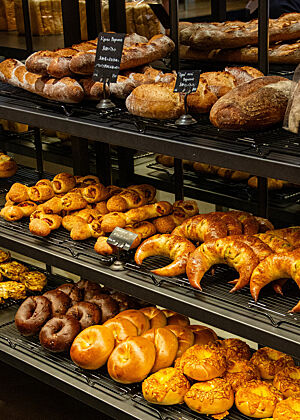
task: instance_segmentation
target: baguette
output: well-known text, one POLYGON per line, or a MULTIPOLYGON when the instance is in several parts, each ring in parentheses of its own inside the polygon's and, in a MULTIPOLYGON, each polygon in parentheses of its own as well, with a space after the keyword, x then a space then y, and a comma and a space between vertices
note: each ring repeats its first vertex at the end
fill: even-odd
MULTIPOLYGON (((195 23, 180 31, 180 40, 182 44, 191 46, 203 50, 222 48, 236 48, 248 45, 256 45, 258 42, 258 19, 247 22, 229 21, 221 23, 217 22, 207 23, 195 23)), ((269 39, 270 43, 274 43, 278 41, 298 39, 300 36, 300 13, 285 13, 277 19, 270 19, 269 24, 269 39)))
POLYGON ((237 87, 218 100, 216 104, 212 107, 210 114, 210 121, 218 128, 235 130, 248 129, 259 129, 268 127, 281 122, 283 119, 287 105, 291 87, 293 81, 277 76, 266 76, 248 82, 237 87))
POLYGON ((109 233, 113 231, 116 227, 124 228, 125 226, 134 224, 149 219, 161 216, 168 215, 172 210, 172 205, 165 201, 161 201, 156 203, 143 206, 136 209, 132 209, 124 213, 118 212, 114 212, 103 216, 101 225, 103 232, 109 233))
POLYGON ((65 77, 59 80, 51 78, 47 78, 27 71, 24 65, 20 61, 13 59, 8 59, 0 63, 0 80, 33 93, 37 94, 48 99, 66 103, 77 103, 81 102, 84 96, 84 91, 80 84, 75 80, 68 77, 65 77))
MULTIPOLYGON (((284 188, 295 187, 297 186, 287 181, 275 179, 273 178, 267 178, 267 184, 268 190, 279 190, 284 188)), ((248 185, 252 188, 258 188, 258 180, 256 176, 252 176, 248 181, 248 185)))

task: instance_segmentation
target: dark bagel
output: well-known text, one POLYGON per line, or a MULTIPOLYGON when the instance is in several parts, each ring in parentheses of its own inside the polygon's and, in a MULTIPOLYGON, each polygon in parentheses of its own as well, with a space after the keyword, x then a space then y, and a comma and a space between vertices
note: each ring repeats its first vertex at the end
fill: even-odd
POLYGON ((56 290, 59 290, 68 295, 71 300, 71 304, 74 305, 79 302, 83 300, 83 293, 75 284, 69 283, 65 283, 56 288, 56 290))
POLYGON ((82 290, 83 292, 85 302, 86 301, 90 300, 94 295, 104 293, 102 292, 102 288, 99 284, 91 282, 87 280, 82 280, 76 284, 78 288, 82 290))
POLYGON ((22 303, 17 312, 15 316, 15 323, 18 330, 22 335, 26 336, 30 336, 35 334, 39 332, 39 331, 45 323, 51 316, 51 303, 46 297, 42 296, 32 296, 34 297, 29 297, 22 303))
POLYGON ((90 326, 101 323, 101 312, 99 308, 96 304, 89 302, 84 302, 84 301, 76 304, 69 308, 66 315, 71 316, 78 320, 81 326, 82 330, 90 326))
POLYGON ((102 316, 102 323, 106 322, 107 320, 112 318, 119 313, 119 306, 116 300, 113 299, 110 295, 102 294, 98 294, 89 299, 88 301, 95 304, 100 308, 102 316))
POLYGON ((67 311, 71 304, 71 300, 69 296, 63 292, 59 290, 54 289, 46 292, 42 295, 45 297, 51 302, 52 316, 52 317, 57 316, 64 315, 67 311))
POLYGON ((120 312, 123 311, 130 309, 134 309, 136 306, 134 300, 134 299, 127 295, 117 291, 115 291, 110 294, 110 296, 115 300, 116 300, 119 305, 119 310, 120 312))
POLYGON ((43 347, 48 350, 52 352, 63 352, 68 350, 72 344, 72 343, 81 330, 79 321, 71 316, 64 315, 59 317, 54 317, 47 322, 42 328, 39 335, 40 342, 43 347))

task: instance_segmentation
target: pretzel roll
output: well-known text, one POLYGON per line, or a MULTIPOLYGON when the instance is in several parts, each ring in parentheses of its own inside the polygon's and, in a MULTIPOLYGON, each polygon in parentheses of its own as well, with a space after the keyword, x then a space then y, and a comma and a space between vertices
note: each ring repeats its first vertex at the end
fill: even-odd
POLYGON ((276 406, 273 415, 273 420, 299 420, 300 416, 300 393, 298 393, 291 396, 285 400, 279 402, 276 406))
POLYGON ((106 199, 107 197, 107 191, 104 185, 100 183, 99 184, 95 184, 89 185, 86 187, 82 189, 81 193, 84 199, 89 203, 93 203, 102 201, 106 199))
POLYGON ((170 325, 178 325, 184 327, 189 325, 190 323, 190 321, 188 317, 184 315, 178 313, 174 311, 167 309, 163 309, 163 313, 164 313, 167 319, 167 324, 170 325))
POLYGON ((273 386, 263 381, 257 380, 253 380, 240 386, 237 390, 235 396, 235 404, 238 410, 243 414, 250 417, 259 418, 264 418, 272 416, 275 408, 278 403, 283 400, 282 394, 273 386))
POLYGON ((162 311, 155 307, 146 307, 139 310, 149 319, 150 323, 150 328, 156 328, 163 327, 167 325, 167 319, 163 311, 162 311))
POLYGON ((220 344, 221 346, 225 351, 225 355, 227 362, 234 360, 249 360, 251 357, 251 352, 250 348, 247 343, 239 339, 235 338, 228 338, 230 339, 220 340, 220 344))
POLYGON ((29 199, 33 201, 37 201, 41 202, 46 201, 54 197, 54 192, 53 187, 45 184, 41 184, 28 188, 28 193, 29 199))
POLYGON ((184 401, 190 409, 199 413, 209 415, 220 414, 221 416, 216 418, 223 418, 222 413, 225 417, 228 411, 233 406, 234 400, 234 394, 230 384, 221 378, 216 378, 206 382, 201 382, 194 384, 186 394, 185 393, 184 401))
POLYGON ((294 367, 294 361, 292 357, 279 351, 272 349, 268 347, 263 347, 265 348, 261 348, 254 353, 251 359, 251 363, 255 365, 259 370, 260 374, 263 379, 274 379, 275 375, 281 370, 286 367, 294 367))
POLYGON ((194 335, 191 330, 187 327, 182 327, 178 325, 167 325, 165 328, 171 331, 177 337, 178 343, 178 348, 177 352, 176 357, 177 358, 181 357, 185 352, 188 349, 194 344, 194 335))
POLYGON ((52 184, 53 189, 56 194, 61 193, 66 193, 74 188, 76 184, 76 181, 73 175, 66 173, 61 173, 56 175, 53 179, 52 184))
POLYGON ((300 393, 300 367, 296 366, 292 367, 287 367, 279 371, 275 376, 273 381, 273 385, 283 394, 285 398, 287 398, 297 393, 300 393))
POLYGON ((193 333, 195 338, 194 343, 195 344, 201 345, 205 345, 209 343, 214 342, 217 340, 217 336, 215 332, 212 329, 202 325, 190 325, 189 327, 190 329, 193 333))
POLYGON ((162 276, 176 276, 185 273, 186 264, 191 253, 195 250, 195 246, 188 240, 179 236, 166 234, 162 235, 156 235, 146 240, 140 245, 135 254, 135 262, 140 266, 145 258, 156 255, 162 255, 170 258, 174 261, 165 267, 150 271, 153 273, 162 276))
POLYGON ((122 318, 128 319, 130 321, 136 326, 137 330, 137 336, 141 335, 145 332, 150 329, 150 324, 149 320, 146 315, 144 315, 141 311, 133 309, 131 309, 118 313, 115 318, 117 319, 122 318))
POLYGON ((227 367, 226 363, 225 352, 223 349, 218 347, 212 343, 206 345, 195 345, 186 350, 186 351, 181 358, 178 366, 181 371, 190 378, 199 381, 206 381, 223 375, 227 367))
POLYGON ((14 159, 6 154, 0 153, 0 178, 7 178, 13 176, 17 171, 17 165, 14 159))
POLYGON ((28 189, 28 187, 20 183, 14 183, 6 195, 6 199, 7 201, 10 200, 13 202, 18 203, 29 200, 28 189))
POLYGON ((190 388, 190 384, 186 377, 176 369, 171 367, 168 367, 157 372, 153 374, 144 380, 142 386, 142 390, 144 398, 149 402, 153 404, 166 405, 170 405, 179 404, 183 403, 184 397, 187 392, 190 388))
POLYGON ((32 201, 27 200, 27 201, 22 202, 17 204, 9 205, 4 205, 6 206, 1 209, 1 217, 8 221, 16 221, 21 219, 24 217, 29 217, 37 208, 37 204, 32 201))
POLYGON ((239 386, 243 385, 243 384, 252 380, 259 380, 260 376, 258 368, 251 363, 250 361, 246 360, 230 360, 227 364, 227 369, 223 377, 231 386, 234 392, 236 392, 239 386))
POLYGON ((84 369, 93 370, 98 369, 104 365, 114 348, 115 342, 113 334, 110 329, 104 326, 93 325, 80 332, 74 340, 70 350, 70 357, 75 364, 84 369))
POLYGON ((164 368, 170 367, 173 363, 177 354, 178 348, 178 341, 174 333, 169 330, 165 328, 152 328, 146 332, 141 336, 149 340, 154 344, 156 353, 155 360, 154 364, 151 370, 152 373, 156 372, 164 368))
POLYGON ((187 274, 191 285, 197 289, 202 290, 200 283, 205 273, 215 264, 226 264, 236 269, 240 275, 231 291, 233 292, 242 288, 249 283, 251 275, 259 263, 259 260, 251 248, 247 245, 240 241, 236 240, 234 236, 230 236, 228 237, 210 241, 203 244, 192 253, 187 264, 187 274))
POLYGON ((110 329, 114 336, 116 345, 130 337, 134 337, 138 335, 137 332, 138 332, 136 327, 132 322, 125 318, 112 318, 105 322, 103 325, 110 329))
POLYGON ((145 338, 137 336, 138 337, 131 337, 117 345, 111 354, 108 360, 107 365, 108 372, 112 379, 121 383, 128 384, 142 381, 150 373, 155 361, 155 345, 145 338))

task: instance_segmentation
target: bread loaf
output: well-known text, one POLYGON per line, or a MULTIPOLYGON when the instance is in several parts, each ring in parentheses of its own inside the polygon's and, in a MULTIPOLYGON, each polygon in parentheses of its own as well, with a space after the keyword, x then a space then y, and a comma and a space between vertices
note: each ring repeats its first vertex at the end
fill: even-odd
POLYGON ((2 81, 21 88, 49 99, 67 103, 80 103, 84 96, 83 88, 81 86, 77 81, 68 77, 65 77, 59 80, 51 78, 46 78, 36 74, 27 71, 24 65, 20 61, 13 59, 8 59, 0 63, 0 80, 2 81))
MULTIPOLYGON (((185 28, 180 33, 180 40, 182 44, 187 45, 204 50, 220 48, 235 48, 250 45, 256 45, 258 42, 258 19, 247 22, 234 21, 205 23, 196 23, 185 28)), ((269 39, 270 43, 274 43, 278 41, 298 39, 300 36, 300 13, 288 13, 283 15, 276 19, 270 19, 269 24, 269 39)))
POLYGON ((15 11, 14 0, 1 0, 0 3, 0 30, 3 31, 12 31, 16 30, 16 22, 15 11))
POLYGON ((237 87, 218 100, 216 104, 212 107, 210 114, 210 120, 212 124, 219 128, 236 130, 245 129, 259 129, 271 126, 282 121, 284 116, 287 105, 292 81, 278 76, 266 76, 248 82, 237 87))

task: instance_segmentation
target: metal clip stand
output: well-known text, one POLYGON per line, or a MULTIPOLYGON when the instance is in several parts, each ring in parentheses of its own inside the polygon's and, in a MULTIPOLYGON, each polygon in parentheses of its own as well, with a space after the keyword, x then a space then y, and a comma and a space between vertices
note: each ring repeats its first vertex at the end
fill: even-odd
POLYGON ((106 95, 106 84, 108 88, 108 94, 110 93, 109 84, 109 79, 104 79, 103 82, 103 99, 97 104, 96 108, 99 109, 112 109, 116 107, 116 106, 106 95))
POLYGON ((196 124, 198 122, 189 114, 188 113, 187 99, 188 95, 192 92, 188 91, 190 92, 185 93, 184 102, 185 114, 179 117, 175 122, 176 125, 180 125, 183 126, 196 124))
POLYGON ((120 253, 121 255, 120 249, 121 248, 117 247, 117 258, 109 268, 114 271, 124 271, 124 265, 120 258, 120 253))

